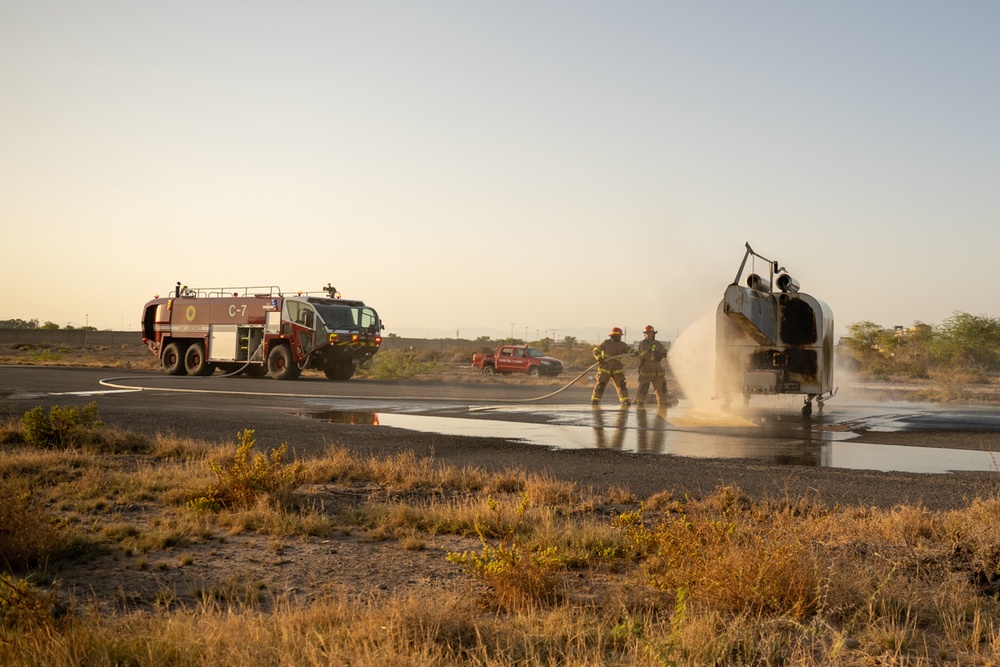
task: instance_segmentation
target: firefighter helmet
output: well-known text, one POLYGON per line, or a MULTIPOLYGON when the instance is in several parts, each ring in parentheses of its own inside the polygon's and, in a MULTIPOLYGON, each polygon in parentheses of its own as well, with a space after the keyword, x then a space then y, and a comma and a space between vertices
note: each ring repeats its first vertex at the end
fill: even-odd
POLYGON ((656 334, 657 332, 656 331, 652 325, 645 325, 647 326, 643 329, 644 333, 651 333, 656 334))
POLYGON ((609 335, 610 336, 619 336, 623 335, 623 332, 621 328, 617 327, 613 327, 609 335))

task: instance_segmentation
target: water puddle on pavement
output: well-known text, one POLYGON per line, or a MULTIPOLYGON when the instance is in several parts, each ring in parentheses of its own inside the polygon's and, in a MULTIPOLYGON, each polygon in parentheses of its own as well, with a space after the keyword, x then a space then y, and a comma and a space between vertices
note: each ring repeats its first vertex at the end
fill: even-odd
POLYGON ((382 426, 443 435, 504 439, 557 449, 609 449, 627 452, 721 459, 749 459, 778 464, 894 472, 941 473, 953 471, 998 471, 998 456, 983 451, 864 443, 857 440, 857 434, 836 424, 790 416, 771 416, 751 420, 735 415, 698 412, 690 409, 648 410, 582 409, 578 406, 536 406, 528 408, 486 406, 468 409, 476 418, 390 412, 383 409, 340 410, 319 410, 299 415, 338 424, 382 426), (528 416, 535 421, 523 421, 528 416))

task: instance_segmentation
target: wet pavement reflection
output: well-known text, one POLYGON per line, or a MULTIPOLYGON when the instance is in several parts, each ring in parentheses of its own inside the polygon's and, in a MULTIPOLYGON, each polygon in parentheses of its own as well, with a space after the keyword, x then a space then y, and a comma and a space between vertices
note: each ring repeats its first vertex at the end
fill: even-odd
POLYGON ((777 464, 908 472, 935 473, 964 470, 998 470, 997 457, 986 451, 864 443, 865 431, 904 431, 919 428, 977 428, 1000 432, 1000 411, 993 409, 944 409, 939 406, 845 405, 807 419, 785 406, 742 413, 700 412, 684 402, 672 408, 623 409, 616 407, 594 408, 579 405, 479 406, 405 405, 391 401, 315 401, 314 409, 300 415, 340 424, 372 425, 447 435, 499 438, 552 448, 575 449, 596 448, 638 453, 702 458, 759 460, 777 464))

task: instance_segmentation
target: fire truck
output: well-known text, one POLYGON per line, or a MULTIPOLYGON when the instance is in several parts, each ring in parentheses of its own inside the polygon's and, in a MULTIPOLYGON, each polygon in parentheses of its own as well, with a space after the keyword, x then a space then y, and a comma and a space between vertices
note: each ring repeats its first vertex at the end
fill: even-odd
POLYGON ((155 297, 144 306, 142 317, 142 340, 169 375, 209 376, 217 369, 233 374, 241 373, 253 377, 268 375, 277 380, 295 380, 304 369, 319 369, 331 380, 349 380, 359 367, 368 368, 381 343, 383 326, 376 311, 361 301, 342 299, 339 292, 329 284, 320 292, 284 294, 278 287, 190 288, 178 282, 174 291, 165 298, 155 297))

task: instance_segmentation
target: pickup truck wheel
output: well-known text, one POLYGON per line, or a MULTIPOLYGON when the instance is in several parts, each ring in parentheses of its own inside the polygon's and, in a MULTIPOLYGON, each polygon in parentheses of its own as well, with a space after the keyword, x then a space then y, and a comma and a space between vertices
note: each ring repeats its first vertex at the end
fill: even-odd
POLYGON ((177 343, 170 343, 164 349, 162 357, 162 364, 164 369, 168 375, 173 375, 178 376, 187 374, 184 362, 185 355, 183 347, 177 343))
POLYGON ((485 365, 483 368, 483 373, 486 375, 495 375, 496 373, 495 367, 491 365, 485 365))
POLYGON ((534 366, 529 369, 528 373, 529 377, 539 377, 540 373, 540 369, 536 366, 534 366))
POLYGON ((272 349, 268 356, 268 370, 271 377, 277 380, 294 380, 298 378, 300 370, 294 361, 290 348, 286 345, 278 345, 272 349))

